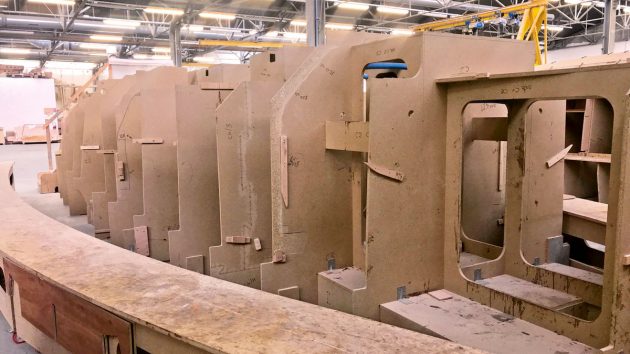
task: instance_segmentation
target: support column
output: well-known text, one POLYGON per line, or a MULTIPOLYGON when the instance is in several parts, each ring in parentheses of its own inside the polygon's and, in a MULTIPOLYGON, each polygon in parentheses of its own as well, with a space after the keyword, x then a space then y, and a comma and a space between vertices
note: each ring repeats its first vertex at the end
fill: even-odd
POLYGON ((307 22, 307 42, 309 46, 316 47, 325 44, 325 0, 306 0, 306 5, 305 18, 307 22))
POLYGON ((181 35, 181 26, 182 24, 180 20, 177 20, 170 23, 169 36, 171 56, 174 66, 178 67, 182 67, 182 58, 181 35))
POLYGON ((616 8, 618 4, 618 0, 604 0, 605 2, 604 23, 603 28, 604 36, 603 34, 602 53, 607 54, 614 52, 615 39, 616 17, 616 8))

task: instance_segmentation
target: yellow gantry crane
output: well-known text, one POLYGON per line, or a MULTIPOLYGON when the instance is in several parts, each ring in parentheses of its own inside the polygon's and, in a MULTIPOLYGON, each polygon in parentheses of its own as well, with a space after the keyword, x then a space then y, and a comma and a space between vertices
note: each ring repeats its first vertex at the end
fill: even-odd
POLYGON ((436 31, 459 27, 472 25, 489 21, 499 18, 512 18, 517 15, 522 15, 518 34, 516 39, 520 40, 531 41, 535 47, 535 64, 538 65, 545 63, 547 59, 547 0, 531 0, 531 1, 519 4, 504 7, 494 10, 459 16, 455 16, 451 18, 431 22, 412 27, 415 32, 430 31, 436 31), (541 51, 538 33, 543 29, 543 50, 541 51))

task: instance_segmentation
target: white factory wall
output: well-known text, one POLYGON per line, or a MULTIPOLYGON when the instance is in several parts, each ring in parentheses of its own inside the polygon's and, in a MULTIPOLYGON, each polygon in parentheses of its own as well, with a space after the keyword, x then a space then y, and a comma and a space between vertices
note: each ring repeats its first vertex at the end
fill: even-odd
POLYGON ((16 127, 26 124, 42 124, 45 120, 44 108, 56 108, 54 79, 12 78, 0 77, 0 126, 7 130, 12 130, 16 127))
MULTIPOLYGON (((593 45, 584 45, 569 47, 557 50, 550 50, 548 54, 548 61, 549 63, 566 60, 576 59, 587 56, 597 56, 602 55, 601 50, 602 46, 601 42, 593 45)), ((615 42, 614 53, 621 53, 630 51, 630 41, 615 42)))

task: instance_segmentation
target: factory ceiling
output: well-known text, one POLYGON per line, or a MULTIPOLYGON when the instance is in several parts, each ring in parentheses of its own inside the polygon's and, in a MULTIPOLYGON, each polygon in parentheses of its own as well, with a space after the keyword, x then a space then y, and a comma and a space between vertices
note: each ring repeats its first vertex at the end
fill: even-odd
MULTIPOLYGON (((133 57, 140 59, 163 59, 169 56, 169 30, 171 22, 181 24, 181 35, 184 61, 192 61, 216 51, 230 51, 242 61, 261 48, 242 46, 233 41, 299 43, 305 40, 305 0, 228 0, 210 1, 190 0, 138 1, 62 0, 0 0, 0 58, 38 60, 43 63, 48 60, 103 62, 111 55, 122 58, 133 57), (203 46, 198 44, 201 39, 228 41, 225 45, 203 46)), ((326 21, 328 30, 351 30, 403 35, 410 34, 409 26, 459 15, 491 10, 518 3, 518 0, 457 0, 358 1, 325 1, 326 21)), ((565 46, 573 42, 594 43, 602 38, 603 1, 560 0, 549 3, 548 28, 550 48, 565 46)), ((455 28, 449 31, 509 38, 514 36, 518 28, 518 20, 509 21, 490 21, 481 29, 455 28)), ((629 28, 630 7, 622 3, 617 10, 617 28, 620 36, 629 28)))

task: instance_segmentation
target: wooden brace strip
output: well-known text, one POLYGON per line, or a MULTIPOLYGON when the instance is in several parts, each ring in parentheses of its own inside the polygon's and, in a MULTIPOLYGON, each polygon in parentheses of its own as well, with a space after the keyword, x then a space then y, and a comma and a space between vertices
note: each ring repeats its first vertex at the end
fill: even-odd
POLYGON ((546 163, 547 168, 551 168, 553 166, 558 162, 566 157, 573 145, 572 144, 567 147, 549 159, 546 163))
POLYGON ((283 135, 281 137, 280 155, 281 171, 281 193, 285 208, 288 208, 288 202, 289 204, 288 197, 288 145, 287 136, 283 135))
POLYGON ((379 175, 401 182, 403 181, 405 176, 402 172, 397 171, 386 168, 385 167, 376 165, 370 162, 364 162, 369 168, 371 171, 379 175))
POLYGON ((80 145, 80 150, 99 150, 100 148, 100 146, 98 145, 82 145, 81 147, 80 145))

